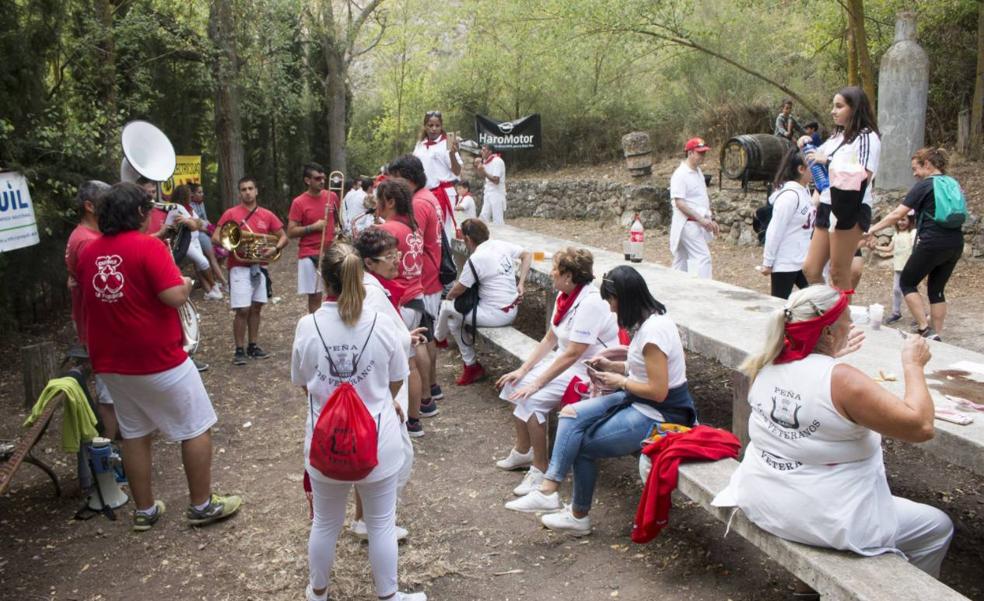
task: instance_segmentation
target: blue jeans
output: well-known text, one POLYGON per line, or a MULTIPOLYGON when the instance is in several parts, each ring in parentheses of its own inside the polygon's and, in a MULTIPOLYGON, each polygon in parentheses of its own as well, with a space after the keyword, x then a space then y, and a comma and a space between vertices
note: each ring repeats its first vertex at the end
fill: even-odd
POLYGON ((572 468, 574 475, 572 507, 574 511, 587 513, 590 509, 597 477, 596 459, 623 456, 640 450, 642 441, 649 433, 656 421, 644 415, 626 403, 624 390, 604 396, 593 398, 573 404, 577 417, 559 416, 555 443, 550 463, 545 478, 561 483, 572 468))

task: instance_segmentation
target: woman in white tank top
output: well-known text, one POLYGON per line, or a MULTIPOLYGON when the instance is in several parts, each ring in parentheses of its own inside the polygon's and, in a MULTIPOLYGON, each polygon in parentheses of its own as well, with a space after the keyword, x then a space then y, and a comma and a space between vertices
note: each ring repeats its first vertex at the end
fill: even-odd
POLYGON ((852 333, 847 295, 829 286, 817 285, 793 293, 784 309, 775 314, 763 352, 746 360, 741 370, 752 380, 748 400, 752 408, 749 424, 750 443, 728 487, 713 500, 715 506, 737 506, 758 526, 777 536, 802 543, 872 555, 895 551, 932 576, 937 576, 954 530, 948 517, 938 509, 892 496, 886 479, 881 448, 881 435, 917 443, 933 437, 934 406, 926 385, 923 369, 930 356, 927 343, 917 336, 909 336, 901 348, 905 382, 905 398, 898 398, 859 370, 836 359, 859 348, 864 336, 852 333))

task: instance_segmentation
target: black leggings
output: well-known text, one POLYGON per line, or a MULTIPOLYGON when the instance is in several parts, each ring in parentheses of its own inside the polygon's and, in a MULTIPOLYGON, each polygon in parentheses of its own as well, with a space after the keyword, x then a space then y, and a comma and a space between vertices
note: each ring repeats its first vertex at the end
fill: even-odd
POLYGON ((941 303, 945 302, 944 288, 951 275, 953 270, 963 251, 963 246, 949 249, 927 249, 917 244, 901 273, 899 285, 904 296, 916 292, 919 283, 928 276, 927 291, 930 304, 941 303))
POLYGON ((788 299, 793 289, 794 285, 800 289, 804 289, 809 285, 802 271, 802 270, 794 272, 773 272, 770 274, 771 280, 771 295, 779 298, 788 299))

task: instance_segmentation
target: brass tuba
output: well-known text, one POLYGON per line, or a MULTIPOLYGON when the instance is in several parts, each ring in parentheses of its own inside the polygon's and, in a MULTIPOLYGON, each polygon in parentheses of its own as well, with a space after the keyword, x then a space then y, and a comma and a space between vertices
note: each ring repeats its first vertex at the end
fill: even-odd
POLYGON ((246 231, 234 222, 227 222, 220 228, 219 235, 220 244, 223 248, 231 253, 240 261, 246 263, 275 262, 281 257, 282 249, 277 249, 276 246, 279 240, 278 236, 270 234, 263 234, 246 231), (263 251, 268 248, 273 249, 273 254, 264 257, 263 251))

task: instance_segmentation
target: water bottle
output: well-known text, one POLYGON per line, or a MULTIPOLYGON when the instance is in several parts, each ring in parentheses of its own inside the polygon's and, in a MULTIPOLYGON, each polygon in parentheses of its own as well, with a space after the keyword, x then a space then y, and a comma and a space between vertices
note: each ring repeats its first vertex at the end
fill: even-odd
POLYGON ((638 263, 642 262, 644 237, 644 227, 638 213, 636 213, 633 220, 630 230, 630 261, 638 263))
MULTIPOLYGON (((814 184, 818 192, 822 193, 829 188, 829 182, 826 167, 811 160, 808 160, 809 167, 814 181, 814 184)), ((803 146, 802 151, 807 157, 811 153, 815 153, 818 149, 812 144, 808 143, 803 146)))

